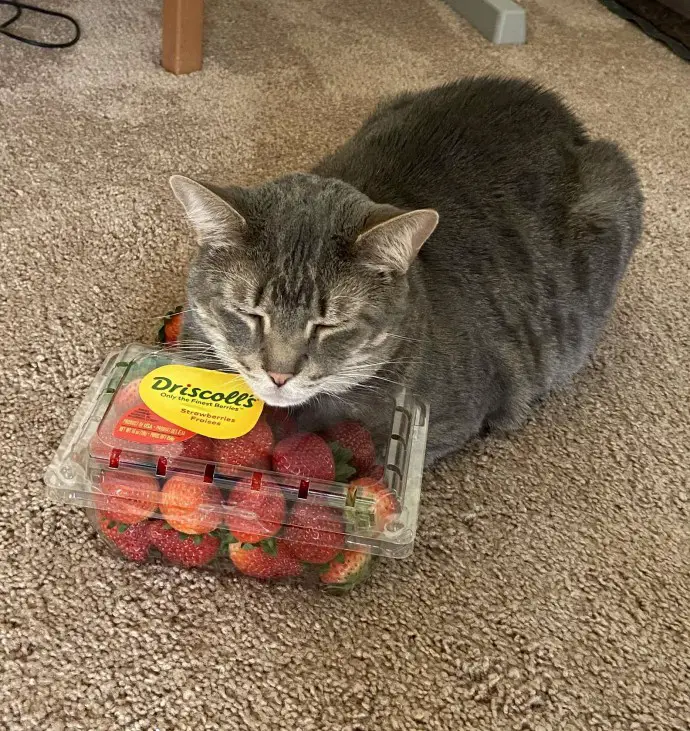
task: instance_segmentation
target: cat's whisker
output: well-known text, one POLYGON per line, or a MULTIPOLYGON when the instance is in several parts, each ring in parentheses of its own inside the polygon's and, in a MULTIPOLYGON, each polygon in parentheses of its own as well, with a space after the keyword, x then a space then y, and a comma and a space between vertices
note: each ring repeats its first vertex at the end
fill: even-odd
POLYGON ((180 348, 189 348, 196 347, 205 348, 212 347, 212 344, 206 341, 186 339, 182 340, 170 344, 180 348))
POLYGON ((183 351, 204 350, 208 350, 213 348, 213 346, 206 343, 173 343, 168 346, 172 348, 183 351))
MULTIPOLYGON (((331 378, 329 382, 332 385, 342 387, 346 390, 360 390, 369 391, 377 393, 381 393, 385 390, 382 385, 365 383, 353 378, 331 378)), ((328 384, 323 390, 324 392, 328 390, 328 384)))
POLYGON ((394 361, 390 360, 388 361, 384 361, 377 363, 369 363, 345 365, 342 370, 353 372, 367 370, 380 370, 384 368, 398 366, 421 365, 425 363, 420 360, 396 360, 394 361))
POLYGON ((188 348, 169 347, 171 348, 165 348, 167 351, 189 356, 213 354, 215 350, 211 347, 203 348, 198 347, 188 348))
POLYGON ((370 378, 386 382, 404 388, 406 385, 400 382, 375 375, 371 375, 370 378))
POLYGON ((384 333, 388 337, 401 340, 408 342, 421 343, 426 343, 422 339, 411 338, 393 333, 387 332, 384 333))
MULTIPOLYGON (((167 311, 166 313, 154 316, 143 318, 140 322, 156 322, 163 321, 167 317, 171 316, 171 311, 167 311)), ((178 312, 172 312, 172 314, 177 315, 183 315, 190 312, 194 309, 190 307, 191 308, 184 309, 178 312)))

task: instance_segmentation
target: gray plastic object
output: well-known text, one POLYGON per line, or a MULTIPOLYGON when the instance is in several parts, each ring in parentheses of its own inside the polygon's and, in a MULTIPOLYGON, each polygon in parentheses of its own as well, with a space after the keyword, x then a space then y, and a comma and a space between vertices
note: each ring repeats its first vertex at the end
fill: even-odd
POLYGON ((455 11, 464 17, 486 38, 496 44, 524 44, 526 39, 526 17, 524 9, 512 0, 446 0, 449 6, 455 11))

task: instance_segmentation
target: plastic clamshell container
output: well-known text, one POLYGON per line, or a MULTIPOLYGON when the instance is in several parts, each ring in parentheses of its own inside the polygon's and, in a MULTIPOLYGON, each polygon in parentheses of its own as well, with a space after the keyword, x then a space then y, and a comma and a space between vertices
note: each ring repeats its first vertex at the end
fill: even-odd
MULTIPOLYGON (((402 559, 412 554, 416 531, 428 425, 428 408, 403 388, 391 399, 387 437, 377 445, 376 464, 364 475, 353 473, 342 481, 313 479, 307 476, 274 471, 270 453, 240 465, 241 459, 225 460, 224 440, 198 434, 154 415, 141 399, 138 384, 144 376, 168 365, 196 367, 174 350, 135 344, 109 355, 91 384, 44 476, 49 496, 55 501, 85 508, 94 526, 112 549, 135 561, 159 560, 188 567, 202 565, 265 579, 303 580, 316 583, 331 591, 347 591, 369 575, 375 557, 402 559)), ((287 412, 258 403, 264 437, 271 423, 270 440, 276 443, 288 433, 303 433, 299 423, 287 412)))

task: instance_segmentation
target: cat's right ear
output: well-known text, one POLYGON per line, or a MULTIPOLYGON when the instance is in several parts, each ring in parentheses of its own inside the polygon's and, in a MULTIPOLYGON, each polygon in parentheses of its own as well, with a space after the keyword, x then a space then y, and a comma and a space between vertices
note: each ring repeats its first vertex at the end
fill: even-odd
POLYGON ((246 228, 246 222, 242 215, 237 211, 225 200, 201 184, 189 178, 179 175, 172 175, 169 182, 174 194, 183 207, 188 218, 196 232, 200 243, 214 247, 225 247, 239 244, 246 228))
POLYGON ((354 242, 362 263, 369 268, 382 273, 405 274, 424 243, 434 231, 439 221, 439 214, 434 209, 422 209, 406 211, 387 205, 379 205, 374 208, 367 219, 364 230, 354 242))

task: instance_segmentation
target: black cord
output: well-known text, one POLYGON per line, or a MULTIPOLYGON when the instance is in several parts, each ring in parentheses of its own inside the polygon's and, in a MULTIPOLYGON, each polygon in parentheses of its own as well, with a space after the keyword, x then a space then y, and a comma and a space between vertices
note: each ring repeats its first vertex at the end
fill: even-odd
POLYGON ((0 24, 0 33, 8 37, 27 44, 42 48, 67 48, 76 44, 80 38, 81 34, 81 30, 77 21, 72 17, 63 13, 26 4, 17 0, 0 0, 0 5, 8 5, 14 9, 14 15, 9 19, 0 24), (17 21, 21 16, 24 10, 59 18, 66 20, 74 26, 74 37, 68 41, 60 43, 53 43, 41 41, 21 36, 13 33, 6 29, 11 25, 17 21))

